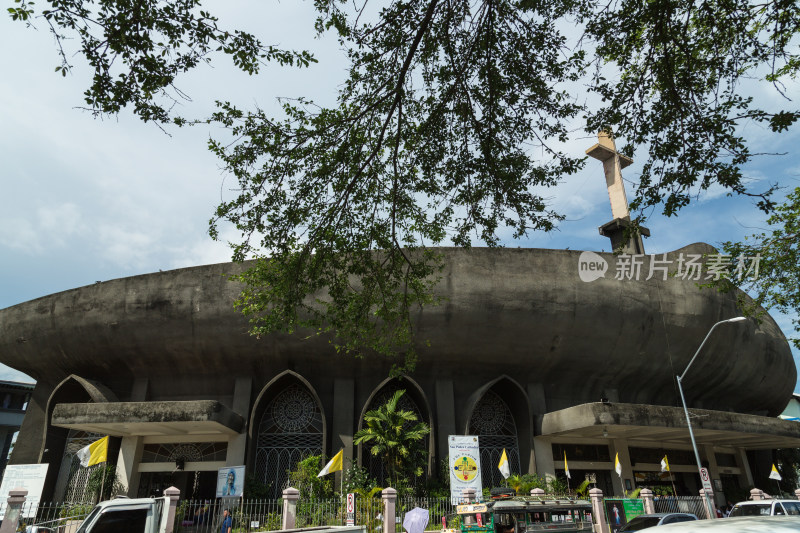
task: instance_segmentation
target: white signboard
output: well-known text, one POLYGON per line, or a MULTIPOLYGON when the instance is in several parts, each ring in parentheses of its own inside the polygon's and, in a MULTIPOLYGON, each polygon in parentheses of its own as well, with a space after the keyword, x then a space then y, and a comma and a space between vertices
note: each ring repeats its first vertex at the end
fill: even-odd
POLYGON ((468 488, 475 488, 477 501, 482 499, 482 488, 480 454, 478 436, 456 436, 452 435, 448 437, 449 449, 449 456, 448 465, 450 472, 451 500, 456 504, 462 496, 462 490, 468 488))
POLYGON ((245 478, 245 466, 233 466, 220 468, 218 472, 218 478, 216 488, 216 497, 220 498, 237 497, 242 497, 245 478))
POLYGON ((711 485, 710 478, 707 468, 701 468, 700 471, 701 478, 703 489, 707 492, 712 492, 713 490, 711 485))
MULTIPOLYGON (((6 503, 10 490, 21 488, 28 490, 22 516, 26 518, 34 517, 36 513, 41 496, 49 464, 28 464, 26 465, 8 465, 5 470, 0 488, 0 502, 6 503)), ((5 504, 0 509, 0 520, 4 517, 5 509, 5 504)))

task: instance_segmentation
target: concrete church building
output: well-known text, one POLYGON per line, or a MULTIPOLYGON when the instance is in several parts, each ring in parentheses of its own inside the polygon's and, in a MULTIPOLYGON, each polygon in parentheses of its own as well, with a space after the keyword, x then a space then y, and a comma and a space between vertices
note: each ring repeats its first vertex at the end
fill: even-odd
MULTIPOLYGON (((243 265, 217 264, 124 278, 57 293, 0 310, 0 361, 37 380, 10 463, 49 463, 43 500, 67 498, 79 471, 75 451, 98 436, 112 435, 110 455, 131 496, 147 495, 175 484, 186 498, 213 498, 216 472, 221 466, 246 465, 248 471, 280 493, 289 470, 303 455, 343 453, 380 476, 380 466, 351 442, 366 411, 377 406, 398 388, 406 389, 405 401, 432 429, 428 443, 430 473, 448 456, 447 435, 479 435, 485 487, 499 483, 498 458, 505 447, 513 472, 557 476, 567 454, 573 481, 593 473, 601 490, 619 495, 627 486, 673 484, 660 471, 660 459, 667 454, 679 492, 696 495, 700 484, 675 381, 715 322, 737 316, 737 291, 727 294, 697 287, 694 267, 709 269, 710 245, 694 244, 668 254, 652 256, 537 249, 441 249, 447 265, 437 289, 445 303, 422 310, 416 318, 420 357, 414 373, 389 380, 390 360, 336 355, 326 338, 276 335, 259 340, 249 335, 247 321, 231 307, 240 287, 227 279, 243 265), (622 480, 613 472, 616 453, 622 464, 622 480)), ((800 446, 800 424, 776 418, 792 396, 797 374, 788 342, 769 315, 760 323, 750 320, 718 326, 683 382, 702 458, 709 468, 720 501, 736 491, 753 487, 753 475, 769 461, 763 450, 800 446)), ((627 162, 605 138, 588 153, 604 161, 613 208, 621 193, 620 168, 627 162)), ((623 243, 627 212, 614 209, 614 220, 600 228, 620 248, 643 253, 641 237, 623 243)))

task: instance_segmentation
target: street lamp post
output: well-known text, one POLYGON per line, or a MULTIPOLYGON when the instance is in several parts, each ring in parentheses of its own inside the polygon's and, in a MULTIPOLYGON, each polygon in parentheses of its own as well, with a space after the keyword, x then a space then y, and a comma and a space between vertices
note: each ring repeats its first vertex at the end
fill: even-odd
MULTIPOLYGON (((737 317, 717 322, 710 329, 694 355, 683 372, 680 376, 676 376, 680 395, 686 419, 692 445, 699 473, 702 480, 702 466, 694 435, 686 402, 682 386, 682 381, 691 366, 715 328, 724 323, 739 322, 747 319, 742 316, 737 317)), ((709 518, 715 518, 713 511, 714 507, 707 492, 703 491, 707 503, 709 518)))

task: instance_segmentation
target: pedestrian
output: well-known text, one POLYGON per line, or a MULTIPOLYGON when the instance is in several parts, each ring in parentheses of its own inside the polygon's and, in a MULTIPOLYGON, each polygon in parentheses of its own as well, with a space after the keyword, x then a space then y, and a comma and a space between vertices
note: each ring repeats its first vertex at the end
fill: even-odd
POLYGON ((223 514, 223 519, 220 528, 219 533, 232 533, 232 518, 228 509, 224 509, 223 514))

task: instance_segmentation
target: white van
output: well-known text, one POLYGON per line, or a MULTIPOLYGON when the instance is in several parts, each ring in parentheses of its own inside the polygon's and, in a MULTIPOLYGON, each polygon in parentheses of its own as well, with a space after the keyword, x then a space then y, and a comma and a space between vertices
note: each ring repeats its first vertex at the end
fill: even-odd
POLYGON ((762 516, 793 515, 800 515, 800 500, 757 500, 753 501, 747 501, 738 503, 734 505, 729 515, 731 517, 762 516))

